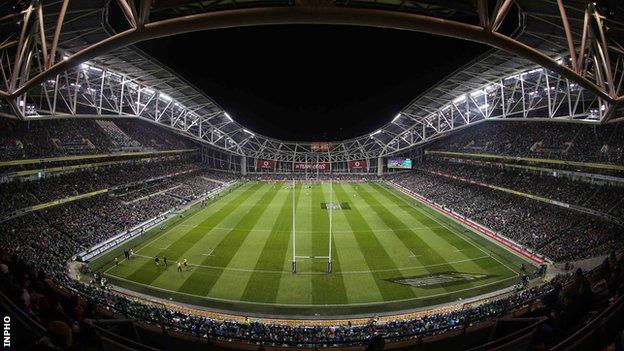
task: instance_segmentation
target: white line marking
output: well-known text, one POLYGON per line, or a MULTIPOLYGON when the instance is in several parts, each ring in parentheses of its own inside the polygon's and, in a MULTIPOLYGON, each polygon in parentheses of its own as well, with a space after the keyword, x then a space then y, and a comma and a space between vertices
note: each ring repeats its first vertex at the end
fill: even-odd
MULTIPOLYGON (((428 226, 426 227, 400 227, 392 229, 382 229, 360 230, 333 230, 332 233, 360 233, 383 232, 391 232, 397 230, 422 230, 440 228, 444 228, 441 226, 428 226)), ((192 225, 184 224, 180 224, 176 226, 198 228, 205 228, 211 230, 239 231, 250 231, 246 228, 241 228, 210 226, 192 225)), ((291 233, 291 230, 285 230, 263 229, 254 228, 251 230, 255 232, 284 233, 291 233)), ((297 230, 297 233, 307 233, 311 234, 318 233, 327 233, 327 230, 297 230)))
MULTIPOLYGON (((419 208, 414 206, 410 206, 442 226, 474 247, 478 249, 496 261, 500 264, 516 274, 516 276, 520 276, 520 274, 506 264, 502 262, 495 257, 484 250, 478 245, 469 240, 464 236, 460 234, 446 225, 419 208)), ((463 226, 461 227, 467 228, 467 227, 442 213, 434 209, 433 210, 441 214, 459 224, 463 226)), ((419 200, 415 198, 410 196, 412 198, 416 200, 420 203, 430 208, 428 205, 419 200)), ((398 197, 404 202, 410 204, 402 197, 398 197)), ((410 195, 403 192, 399 193, 409 196, 410 195)))
POLYGON ((213 248, 208 254, 200 254, 203 256, 211 256, 214 250, 213 248))
POLYGON ((411 254, 411 255, 407 257, 412 258, 414 258, 422 256, 423 255, 415 255, 413 251, 411 250, 409 250, 411 254))
MULTIPOLYGON (((403 267, 399 267, 390 269, 368 270, 343 271, 339 272, 334 272, 334 274, 344 275, 353 274, 359 274, 378 273, 415 270, 441 266, 452 264, 459 264, 488 258, 492 258, 489 256, 480 256, 480 257, 454 261, 426 265, 403 267)), ((228 271, 253 273, 255 272, 260 273, 273 274, 290 275, 293 273, 289 270, 260 270, 244 268, 228 267, 198 264, 194 264, 189 262, 189 266, 228 271)), ((152 257, 135 253, 135 256, 151 260, 154 258, 152 257)), ((324 257, 316 256, 313 258, 327 258, 327 256, 324 257)), ((311 258, 308 256, 297 256, 304 258, 311 258)), ((318 272, 318 274, 327 274, 324 272, 318 272)))
MULTIPOLYGON (((193 218, 204 211, 206 208, 202 209, 200 208, 197 212, 183 220, 183 221, 176 225, 167 229, 161 233, 156 235, 155 237, 141 246, 134 252, 133 256, 138 256, 137 253, 141 250, 151 245, 158 240, 166 236, 169 232, 193 218)), ((226 196, 234 193, 241 189, 246 184, 243 184, 222 197, 219 199, 222 199, 226 196)), ((105 270, 104 273, 105 274, 115 267, 113 264, 112 266, 105 270)), ((162 223, 167 224, 173 217, 162 223)), ((126 261, 125 257, 119 263, 126 261)), ((153 227, 148 230, 154 229, 153 227)), ((194 206, 188 207, 190 208, 194 206)))
MULTIPOLYGON (((158 287, 133 281, 123 278, 108 274, 104 274, 107 276, 130 283, 146 287, 152 289, 170 293, 195 297, 208 300, 256 305, 279 306, 307 307, 314 306, 320 306, 313 304, 280 304, 276 303, 254 302, 238 300, 225 299, 221 298, 204 296, 178 291, 158 287)), ((327 304, 324 306, 366 306, 400 302, 418 300, 423 300, 457 293, 480 288, 501 283, 508 280, 518 278, 515 276, 494 281, 489 283, 448 292, 410 298, 387 301, 372 302, 366 303, 332 304, 327 304)), ((320 273, 325 275, 327 273, 320 273)))

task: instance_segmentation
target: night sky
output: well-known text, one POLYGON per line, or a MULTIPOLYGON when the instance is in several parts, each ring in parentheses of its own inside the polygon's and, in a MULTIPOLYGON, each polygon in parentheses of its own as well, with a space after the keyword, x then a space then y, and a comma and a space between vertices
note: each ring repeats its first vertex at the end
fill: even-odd
POLYGON ((449 74, 487 50, 486 46, 470 42, 413 32, 363 27, 290 25, 252 27, 207 31, 182 35, 140 43, 138 47, 171 68, 216 101, 237 121, 250 129, 265 135, 286 140, 341 140, 368 133, 388 122, 413 99, 449 74))

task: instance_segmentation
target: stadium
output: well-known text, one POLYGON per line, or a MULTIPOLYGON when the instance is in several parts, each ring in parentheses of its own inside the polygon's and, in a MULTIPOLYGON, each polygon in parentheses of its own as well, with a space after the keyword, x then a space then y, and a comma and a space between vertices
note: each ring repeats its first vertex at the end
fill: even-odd
MULTIPOLYGON (((614 0, 329 1, 235 0, 14 0, 0 4, 0 307, 3 317, 3 349, 25 350, 333 349, 338 350, 624 350, 624 87, 624 3, 614 0), (242 27, 242 37, 269 29, 271 35, 323 31, 337 37, 347 27, 370 40, 379 30, 395 38, 430 38, 416 46, 404 41, 385 64, 358 71, 352 85, 380 84, 372 93, 401 109, 392 115, 360 98, 357 111, 341 121, 330 110, 307 111, 299 105, 275 122, 249 86, 205 85, 211 73, 232 76, 250 69, 231 64, 218 36, 230 41, 242 27), (418 89, 377 78, 401 73, 401 69, 418 72, 418 89), (178 51, 179 44, 190 37, 194 45, 178 51)), ((266 70, 260 90, 271 90, 284 76, 304 82, 333 64, 332 75, 349 70, 340 62, 356 59, 330 56, 322 46, 318 57, 329 59, 309 65, 298 50, 317 45, 299 37, 298 43, 278 44, 307 75, 288 69, 277 72, 252 62, 275 49, 268 44, 244 59, 254 71, 266 70)), ((337 77, 310 99, 330 99, 339 113, 355 95, 335 93, 344 88, 337 77)), ((297 87, 285 86, 289 100, 300 93, 297 87)))

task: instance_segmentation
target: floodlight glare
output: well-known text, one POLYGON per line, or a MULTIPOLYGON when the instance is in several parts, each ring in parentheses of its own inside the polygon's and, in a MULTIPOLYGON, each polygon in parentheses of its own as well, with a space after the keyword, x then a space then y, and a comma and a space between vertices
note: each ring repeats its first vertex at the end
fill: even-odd
POLYGON ((466 97, 465 93, 464 95, 462 95, 458 97, 453 100, 453 103, 459 103, 465 101, 466 97))

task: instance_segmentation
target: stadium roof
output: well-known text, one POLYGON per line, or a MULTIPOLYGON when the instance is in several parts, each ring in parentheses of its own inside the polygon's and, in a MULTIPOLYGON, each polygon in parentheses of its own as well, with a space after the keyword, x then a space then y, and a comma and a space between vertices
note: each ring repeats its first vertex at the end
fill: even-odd
POLYGON ((75 1, 64 0, 48 4, 27 1, 15 8, 0 4, 0 10, 8 14, 0 18, 0 34, 7 39, 0 44, 0 61, 4 78, 0 87, 13 112, 24 118, 137 116, 163 125, 238 155, 287 161, 315 159, 338 161, 379 157, 404 151, 422 142, 469 124, 492 118, 534 118, 568 119, 603 122, 614 117, 622 80, 624 23, 614 19, 623 12, 624 5, 617 3, 615 8, 604 8, 582 0, 568 1, 561 8, 558 1, 507 0, 466 2, 462 1, 188 1, 181 0, 141 1, 142 7, 137 9, 128 1, 81 0, 75 1), (326 23, 374 25, 430 32, 484 42, 494 47, 491 51, 463 67, 415 99, 385 126, 360 137, 335 143, 329 152, 315 153, 310 142, 282 141, 247 130, 205 94, 175 73, 128 44, 155 37, 209 28, 271 23, 326 23), (112 6, 119 6, 128 23, 110 25, 108 16, 112 6), (508 35, 496 31, 502 24, 510 22, 517 28, 508 35), (482 36, 478 31, 489 31, 489 35, 482 36))

